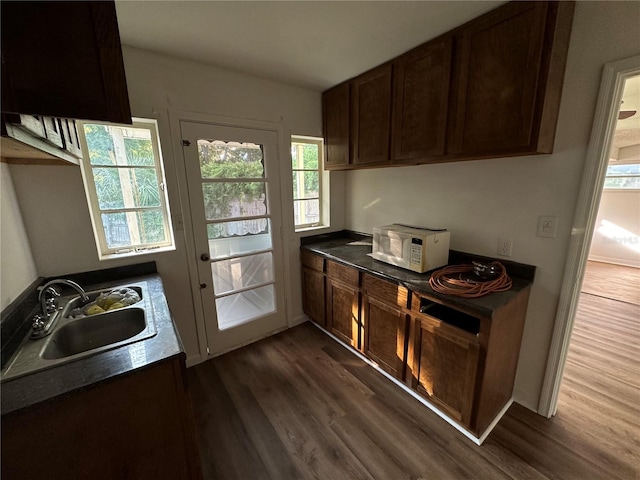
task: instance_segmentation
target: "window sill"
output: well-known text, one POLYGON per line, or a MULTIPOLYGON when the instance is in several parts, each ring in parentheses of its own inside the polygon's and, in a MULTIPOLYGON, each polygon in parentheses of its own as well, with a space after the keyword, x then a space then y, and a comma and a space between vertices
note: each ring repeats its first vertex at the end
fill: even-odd
POLYGON ((162 253, 164 252, 175 251, 176 247, 173 245, 171 246, 145 249, 136 251, 119 253, 99 254, 99 261, 114 260, 134 257, 152 254, 162 253))
POLYGON ((313 232, 320 230, 327 229, 331 228, 330 227, 329 225, 319 225, 315 226, 309 227, 304 227, 295 229, 296 234, 300 233, 313 232))

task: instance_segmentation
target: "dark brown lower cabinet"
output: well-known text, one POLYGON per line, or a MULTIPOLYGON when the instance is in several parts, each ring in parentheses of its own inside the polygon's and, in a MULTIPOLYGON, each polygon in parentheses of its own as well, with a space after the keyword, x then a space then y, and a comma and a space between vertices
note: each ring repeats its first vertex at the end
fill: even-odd
POLYGON ((303 266, 302 271, 303 310, 308 317, 313 321, 326 328, 325 313, 325 277, 323 273, 303 266))
POLYGON ((327 329, 338 338, 347 344, 357 349, 359 345, 360 316, 359 318, 359 291, 358 287, 351 286, 333 278, 327 276, 326 281, 326 297, 327 329))
POLYGON ((302 292, 303 296, 302 300, 304 313, 313 321, 323 327, 327 328, 325 307, 326 303, 325 290, 324 258, 304 250, 301 253, 302 273, 301 277, 302 281, 302 292))
POLYGON ((362 311, 363 321, 363 334, 362 349, 363 353, 375 362, 383 369, 399 379, 404 379, 407 356, 407 347, 409 328, 409 316, 406 311, 408 306, 409 294, 408 290, 404 287, 368 274, 364 274, 362 279, 363 297, 362 311))
POLYGON ((413 333, 413 348, 411 370, 411 386, 445 411, 449 416, 467 426, 471 421, 476 379, 480 354, 480 347, 477 336, 428 317, 420 318, 413 317, 414 326, 413 333))
POLYGON ((498 308, 483 315, 465 308, 454 298, 440 299, 414 291, 394 282, 302 250, 304 311, 314 321, 323 326, 344 343, 359 350, 384 370, 420 394, 450 418, 480 436, 511 399, 519 356, 530 287, 510 294, 510 299, 498 308), (317 304, 322 297, 325 305, 317 304))
POLYGON ((326 264, 326 328, 342 341, 356 349, 360 348, 361 327, 360 308, 360 272, 356 269, 327 259, 326 264))
POLYGON ((77 392, 73 392, 2 417, 2 479, 85 479, 102 480, 125 479, 152 479, 181 480, 202 479, 198 450, 195 441, 192 409, 187 392, 183 356, 177 356, 77 392))
POLYGON ((384 370, 399 379, 404 377, 404 366, 406 362, 408 322, 410 318, 404 312, 375 298, 365 295, 363 299, 363 315, 364 319, 363 330, 363 353, 374 361, 384 370))

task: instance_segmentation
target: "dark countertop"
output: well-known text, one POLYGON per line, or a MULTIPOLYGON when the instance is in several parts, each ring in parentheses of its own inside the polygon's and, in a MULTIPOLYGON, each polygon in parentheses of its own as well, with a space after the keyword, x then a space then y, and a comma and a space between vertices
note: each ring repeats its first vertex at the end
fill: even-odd
MULTIPOLYGON (((494 311, 509 303, 522 291, 532 285, 536 267, 517 263, 498 260, 504 265, 513 283, 512 289, 505 292, 495 292, 479 298, 466 298, 439 293, 433 290, 429 284, 431 272, 419 273, 397 267, 374 259, 368 255, 372 250, 372 245, 350 245, 353 241, 363 242, 371 242, 371 237, 350 232, 340 236, 334 235, 328 238, 306 239, 301 247, 330 259, 383 279, 402 285, 411 290, 437 299, 483 317, 491 317, 494 311)), ((450 264, 468 263, 473 259, 486 262, 495 260, 487 257, 455 251, 450 251, 449 260, 450 264)))
POLYGON ((75 391, 87 388, 93 385, 136 370, 183 353, 183 348, 171 316, 165 296, 161 278, 157 273, 133 278, 125 278, 82 286, 88 291, 113 287, 130 283, 145 283, 149 294, 157 333, 153 337, 99 353, 3 382, 1 386, 1 411, 2 415, 75 391))

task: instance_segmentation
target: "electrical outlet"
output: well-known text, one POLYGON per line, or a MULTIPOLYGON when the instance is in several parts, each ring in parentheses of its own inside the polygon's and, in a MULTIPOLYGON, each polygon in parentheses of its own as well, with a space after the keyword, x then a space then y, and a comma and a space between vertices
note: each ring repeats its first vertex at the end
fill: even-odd
POLYGON ((513 240, 512 239, 504 238, 499 238, 497 254, 499 255, 507 257, 511 257, 512 253, 513 240))

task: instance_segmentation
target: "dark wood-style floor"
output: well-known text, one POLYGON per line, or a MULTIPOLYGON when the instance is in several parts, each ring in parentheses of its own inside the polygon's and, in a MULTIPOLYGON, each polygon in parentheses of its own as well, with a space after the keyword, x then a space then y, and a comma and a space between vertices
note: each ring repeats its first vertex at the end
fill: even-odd
POLYGON ((475 445, 433 413, 309 323, 305 324, 189 369, 189 384, 195 412, 200 454, 206 479, 390 479, 637 479, 639 474, 640 432, 638 404, 640 399, 638 349, 640 306, 585 293, 581 299, 556 417, 548 420, 515 403, 481 447, 475 445))

